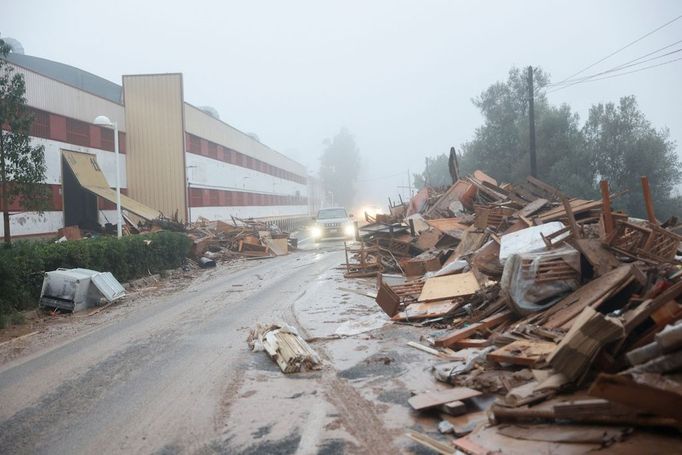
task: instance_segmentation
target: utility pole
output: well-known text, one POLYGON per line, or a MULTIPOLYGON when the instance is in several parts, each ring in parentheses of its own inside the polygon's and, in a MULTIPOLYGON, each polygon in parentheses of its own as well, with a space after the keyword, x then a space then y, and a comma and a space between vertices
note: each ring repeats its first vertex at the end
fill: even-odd
POLYGON ((409 169, 409 167, 407 171, 408 181, 408 187, 410 199, 414 194, 412 188, 412 183, 411 174, 409 169))
POLYGON ((537 177, 536 149, 535 136, 535 129, 534 106, 534 94, 533 71, 532 66, 528 66, 528 79, 529 101, 529 127, 530 161, 530 166, 531 176, 538 178, 537 177))

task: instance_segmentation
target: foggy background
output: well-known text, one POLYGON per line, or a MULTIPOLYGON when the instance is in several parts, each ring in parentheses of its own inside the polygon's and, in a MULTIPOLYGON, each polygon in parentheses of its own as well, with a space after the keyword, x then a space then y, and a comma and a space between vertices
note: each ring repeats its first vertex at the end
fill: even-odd
MULTIPOLYGON (((121 84, 121 74, 183 72, 185 100, 197 106, 210 105, 217 109, 222 120, 246 132, 257 134, 262 142, 303 163, 316 175, 324 142, 345 127, 354 135, 362 158, 358 202, 386 205, 386 196, 406 195, 407 172, 422 172, 425 157, 444 153, 470 139, 483 120, 470 100, 495 81, 505 80, 510 67, 534 65, 550 73, 556 83, 682 13, 680 1, 523 1, 460 2, 456 1, 245 1, 241 2, 175 1, 120 1, 116 2, 5 0, 1 8, 0 34, 20 40, 26 53, 72 65, 121 84)), ((634 94, 642 111, 656 128, 668 127, 679 152, 682 135, 682 61, 634 74, 578 85, 547 95, 552 104, 568 102, 584 122, 589 105, 617 100, 622 96, 634 94)), ((682 19, 582 74, 594 74, 682 39, 682 19)))

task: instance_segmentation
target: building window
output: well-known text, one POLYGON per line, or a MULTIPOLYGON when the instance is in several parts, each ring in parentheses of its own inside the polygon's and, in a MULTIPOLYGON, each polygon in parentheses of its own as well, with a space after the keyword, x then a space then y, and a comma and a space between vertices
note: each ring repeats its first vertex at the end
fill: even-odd
POLYGON ((189 141, 188 142, 188 150, 190 153, 201 154, 201 142, 200 138, 191 134, 188 134, 189 141))
POLYGON ((212 142, 208 142, 207 146, 208 148, 208 155, 210 158, 217 159, 218 153, 218 148, 217 144, 212 142))
POLYGON ((216 207, 220 205, 219 192, 216 190, 209 190, 209 205, 213 207, 216 207))
POLYGON ((191 206, 194 207, 200 207, 203 205, 202 202, 202 190, 198 188, 191 188, 190 195, 191 193, 191 206))
POLYGON ((50 138, 49 114, 46 112, 34 109, 30 109, 30 112, 33 116, 33 121, 30 130, 30 136, 45 138, 50 138))
POLYGON ((100 127, 101 135, 101 145, 102 149, 110 151, 114 151, 114 131, 109 128, 100 127))
POLYGON ((75 119, 67 118, 66 126, 67 132, 67 142, 73 144, 79 145, 87 147, 90 145, 89 129, 89 125, 86 123, 75 119))

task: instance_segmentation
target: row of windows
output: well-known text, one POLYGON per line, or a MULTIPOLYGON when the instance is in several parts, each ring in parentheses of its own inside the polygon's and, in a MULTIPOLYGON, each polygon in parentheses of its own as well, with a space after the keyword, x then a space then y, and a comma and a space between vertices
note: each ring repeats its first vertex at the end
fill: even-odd
POLYGON ((187 152, 205 156, 214 159, 267 174, 273 176, 302 184, 306 184, 306 178, 286 170, 276 167, 265 162, 234 150, 188 133, 187 134, 187 152))
POLYGON ((232 206, 270 206, 293 205, 307 205, 307 198, 301 196, 287 195, 276 195, 255 193, 234 191, 229 191, 195 188, 190 188, 190 203, 192 207, 209 207, 232 206))
MULTIPOLYGON (((114 152, 114 131, 110 128, 102 127, 71 118, 49 113, 44 111, 33 108, 28 108, 34 117, 29 134, 32 136, 65 142, 86 147, 91 147, 114 152)), ((119 131, 119 145, 121 153, 125 153, 125 133, 119 131)))

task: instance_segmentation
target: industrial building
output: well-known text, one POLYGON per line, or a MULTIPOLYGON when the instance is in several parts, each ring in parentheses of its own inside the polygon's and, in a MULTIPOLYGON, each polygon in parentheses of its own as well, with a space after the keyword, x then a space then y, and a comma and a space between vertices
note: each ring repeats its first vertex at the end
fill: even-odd
POLYGON ((107 223, 116 224, 115 198, 116 166, 113 129, 93 123, 96 117, 104 116, 117 124, 119 132, 119 165, 122 206, 127 219, 134 221, 161 215, 184 222, 202 217, 211 220, 230 220, 231 216, 286 220, 304 219, 319 205, 320 191, 310 191, 305 167, 219 119, 211 109, 201 109, 185 102, 182 73, 123 75, 121 86, 75 67, 14 51, 6 59, 25 78, 27 104, 34 115, 31 136, 32 143, 44 145, 47 170, 45 182, 51 193, 50 206, 42 213, 23 211, 20 202, 11 207, 11 230, 13 237, 53 235, 61 227, 73 225, 90 228, 107 223))

